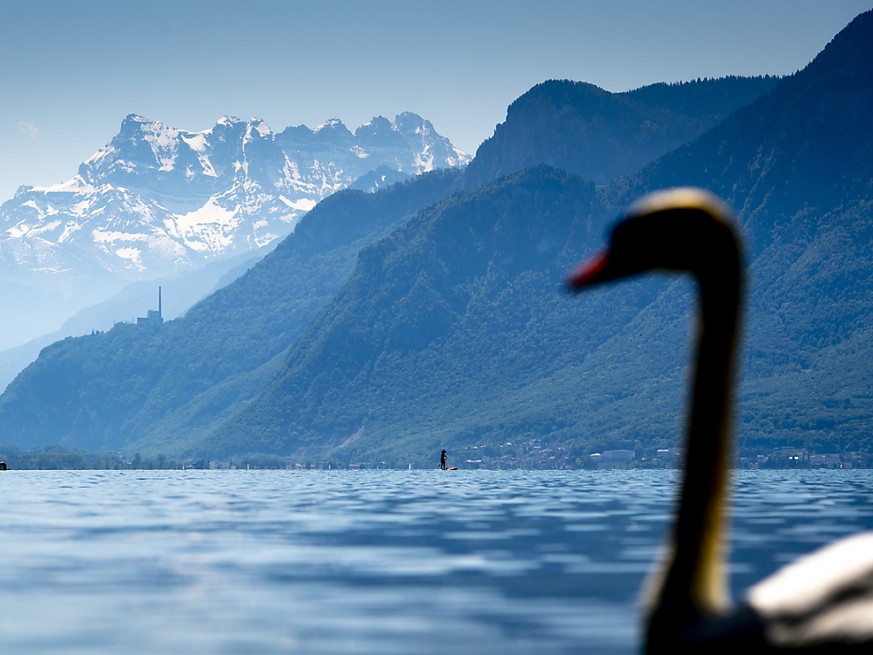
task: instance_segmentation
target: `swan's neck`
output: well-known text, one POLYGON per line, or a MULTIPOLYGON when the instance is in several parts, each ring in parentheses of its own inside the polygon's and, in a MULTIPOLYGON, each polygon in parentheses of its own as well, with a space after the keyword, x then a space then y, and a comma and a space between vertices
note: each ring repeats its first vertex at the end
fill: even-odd
POLYGON ((680 492, 677 520, 673 529, 672 542, 658 588, 653 590, 656 612, 668 612, 674 620, 682 621, 720 611, 727 599, 723 557, 725 512, 731 442, 730 432, 733 380, 733 364, 741 288, 739 276, 723 270, 723 274, 697 280, 700 286, 700 305, 697 344, 691 401, 687 423, 684 476, 680 492))

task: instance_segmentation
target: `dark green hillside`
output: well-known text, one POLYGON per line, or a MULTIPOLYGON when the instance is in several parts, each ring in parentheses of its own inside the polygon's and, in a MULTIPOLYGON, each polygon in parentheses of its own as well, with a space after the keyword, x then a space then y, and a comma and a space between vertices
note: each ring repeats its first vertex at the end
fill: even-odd
POLYGON ((750 298, 742 368, 741 442, 747 454, 782 444, 870 452, 872 407, 870 350, 873 288, 871 253, 871 114, 854 110, 869 103, 871 14, 865 14, 838 36, 819 59, 699 139, 655 162, 632 180, 619 181, 599 192, 572 176, 539 167, 433 207, 386 240, 365 251, 349 284, 295 345, 282 371, 244 414, 228 423, 205 447, 239 452, 242 432, 255 428, 245 444, 254 450, 339 459, 419 460, 441 445, 455 450, 480 443, 493 456, 502 442, 530 442, 534 439, 583 461, 588 450, 631 445, 643 449, 673 445, 680 428, 692 297, 687 284, 651 279, 570 299, 555 291, 558 282, 574 259, 597 248, 614 209, 606 199, 627 203, 651 189, 692 183, 716 190, 736 207, 748 240, 750 298), (836 136, 836 125, 853 136, 836 136))
MULTIPOLYGON (((284 369, 254 403, 202 447, 204 452, 239 452, 241 433, 248 434, 245 445, 255 451, 347 460, 380 458, 394 463, 423 462, 441 444, 457 447, 538 439, 561 448, 588 448, 611 399, 601 386, 602 369, 586 373, 588 356, 604 361, 599 351, 652 300, 662 283, 634 285, 620 301, 602 295, 591 305, 569 302, 559 283, 567 269, 601 237, 605 223, 603 204, 591 183, 542 166, 443 202, 418 215, 412 222, 362 253, 356 273, 329 308, 309 326, 290 353, 284 369)), ((667 362, 669 369, 681 368, 685 336, 662 351, 675 353, 667 362)), ((671 427, 673 416, 663 417, 671 427)))
POLYGON ((450 193, 460 178, 457 172, 437 172, 376 194, 346 191, 329 198, 307 215, 292 235, 242 277, 199 303, 184 317, 158 327, 119 325, 105 333, 61 341, 44 349, 37 361, 20 374, 0 399, 0 423, 3 441, 29 447, 60 443, 84 449, 126 449, 143 440, 168 453, 178 451, 186 439, 220 420, 224 412, 256 393, 276 367, 273 360, 291 344, 299 332, 334 294, 352 270, 358 250, 403 222, 412 212, 450 193))
POLYGON ((784 444, 826 443, 844 450, 873 450, 870 428, 873 417, 873 369, 870 346, 873 335, 873 111, 873 11, 855 18, 808 67, 782 82, 773 92, 737 113, 716 130, 652 164, 635 179, 632 187, 641 191, 679 184, 693 184, 713 189, 739 210, 751 261, 751 291, 749 304, 741 432, 746 450, 784 444))
POLYGON ((657 84, 622 93, 611 93, 588 83, 552 80, 537 85, 510 105, 505 122, 497 127, 493 136, 482 144, 469 168, 469 178, 480 184, 504 175, 542 164, 563 169, 602 185, 619 176, 631 175, 647 164, 675 148, 701 135, 738 109, 771 90, 779 80, 774 77, 745 78, 731 77, 674 84, 657 84))
POLYGON ((404 227, 362 253, 357 270, 334 302, 307 328, 290 352, 283 370, 251 405, 193 452, 197 453, 267 452, 304 458, 425 464, 441 444, 456 450, 484 444, 492 456, 507 440, 521 446, 536 442, 584 462, 589 451, 638 443, 661 447, 671 445, 678 428, 688 332, 689 288, 662 280, 643 280, 626 286, 619 298, 601 291, 580 303, 566 295, 558 282, 578 259, 598 246, 612 215, 592 185, 566 173, 543 167, 512 176, 429 208, 404 227), (626 423, 639 413, 641 401, 649 415, 643 426, 626 423), (645 310, 653 320, 639 320, 645 310))

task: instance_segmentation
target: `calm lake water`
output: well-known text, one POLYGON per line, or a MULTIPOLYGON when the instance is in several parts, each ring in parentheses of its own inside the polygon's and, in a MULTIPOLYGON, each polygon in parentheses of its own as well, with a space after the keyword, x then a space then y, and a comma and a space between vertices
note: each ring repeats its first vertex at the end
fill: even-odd
MULTIPOLYGON (((263 653, 415 655, 445 653, 481 654, 634 653, 638 646, 636 594, 662 539, 670 514, 677 476, 676 471, 430 471, 12 471, 0 474, 3 521, 0 576, 0 632, 5 653, 259 654, 263 653)), ((873 471, 807 471, 737 472, 733 516, 731 582, 734 593, 792 559, 842 535, 873 527, 873 471)))

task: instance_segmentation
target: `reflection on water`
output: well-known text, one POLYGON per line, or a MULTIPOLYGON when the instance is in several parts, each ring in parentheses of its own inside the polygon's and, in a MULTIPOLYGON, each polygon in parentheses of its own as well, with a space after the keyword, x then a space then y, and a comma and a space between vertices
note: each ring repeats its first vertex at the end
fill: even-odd
MULTIPOLYGON (((3 566, 0 570, 0 630, 9 653, 372 653, 389 654, 470 653, 633 653, 638 641, 636 595, 662 540, 678 475, 672 471, 455 471, 286 471, 14 472, 0 474, 0 492, 4 501, 3 566)), ((731 581, 734 594, 790 560, 844 534, 873 527, 873 471, 770 471, 738 473, 733 514, 731 581)))

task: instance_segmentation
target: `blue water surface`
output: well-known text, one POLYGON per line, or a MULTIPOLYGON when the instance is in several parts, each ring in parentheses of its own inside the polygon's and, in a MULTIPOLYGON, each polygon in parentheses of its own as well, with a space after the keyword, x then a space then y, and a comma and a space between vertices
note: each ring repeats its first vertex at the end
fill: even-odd
MULTIPOLYGON (((3 501, 2 566, 0 570, 0 634, 8 653, 333 654, 482 654, 635 653, 639 645, 637 592, 663 540, 679 475, 674 471, 236 471, 11 471, 0 474, 0 497, 3 501)), ((838 537, 873 526, 873 471, 739 471, 735 477, 730 575, 734 594, 792 559, 838 537)))

